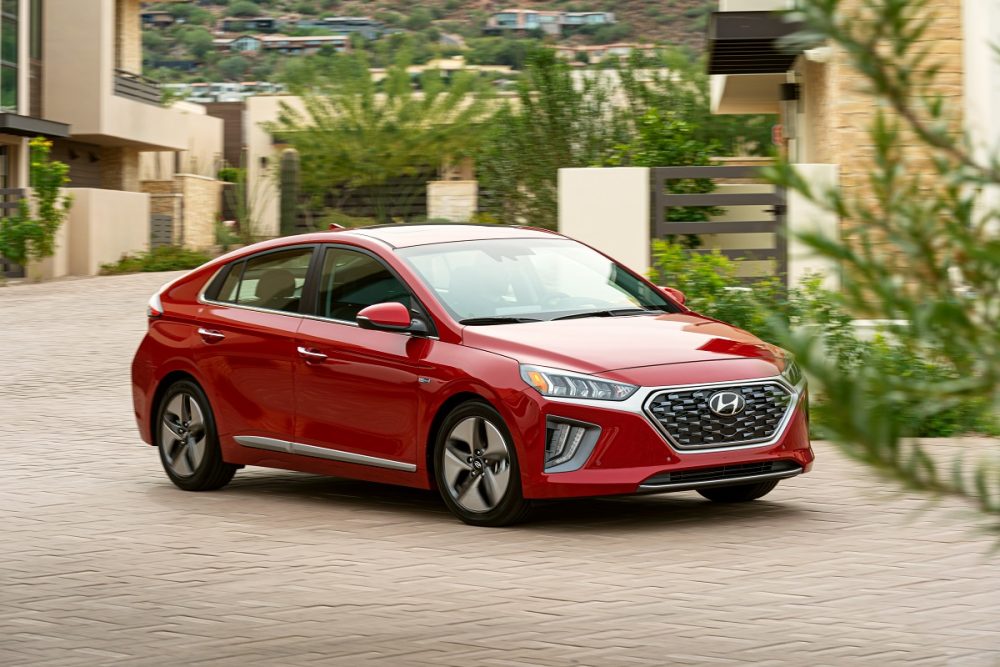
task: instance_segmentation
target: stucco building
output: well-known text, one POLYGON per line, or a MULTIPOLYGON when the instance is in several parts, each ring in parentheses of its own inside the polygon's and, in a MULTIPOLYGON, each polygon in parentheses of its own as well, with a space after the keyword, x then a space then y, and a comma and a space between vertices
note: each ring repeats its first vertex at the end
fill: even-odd
MULTIPOLYGON (((813 48, 789 52, 781 47, 781 37, 799 28, 774 10, 793 9, 794 0, 720 0, 718 13, 713 14, 709 30, 709 72, 711 76, 712 112, 725 114, 780 113, 780 138, 791 161, 804 165, 836 165, 836 179, 846 195, 871 198, 868 181, 875 149, 869 130, 880 105, 866 90, 867 79, 850 65, 846 54, 833 45, 817 44, 813 48)), ((1000 0, 931 0, 927 5, 930 21, 923 38, 940 67, 933 92, 941 96, 956 133, 966 132, 979 152, 1000 150, 1000 66, 992 45, 1000 33, 1000 0)), ((935 173, 913 136, 903 133, 909 171, 929 175, 935 173)), ((863 4, 858 0, 843 1, 843 12, 853 11, 863 4)))
MULTIPOLYGON (((12 198, 29 185, 27 141, 37 135, 53 139, 53 157, 69 164, 70 193, 75 198, 68 222, 60 232, 57 254, 31 273, 44 277, 95 274, 102 263, 113 262, 123 254, 149 248, 152 198, 144 186, 144 180, 174 181, 176 176, 188 174, 213 182, 222 148, 222 121, 208 116, 202 106, 188 104, 162 105, 159 87, 142 76, 140 0, 8 0, 2 3, 0 30, 3 52, 0 86, 3 91, 3 119, 0 124, 1 187, 7 188, 4 196, 12 198)), ((186 215, 213 221, 219 204, 202 204, 212 210, 186 210, 186 215)))

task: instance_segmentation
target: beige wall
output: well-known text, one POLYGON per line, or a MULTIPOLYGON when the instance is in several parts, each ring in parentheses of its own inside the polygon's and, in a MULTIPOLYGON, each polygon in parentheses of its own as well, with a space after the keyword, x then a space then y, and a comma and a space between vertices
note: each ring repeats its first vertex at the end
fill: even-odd
POLYGON ((558 226, 560 233, 588 244, 613 257, 635 271, 646 274, 650 265, 650 178, 648 168, 565 168, 558 171, 558 226))
MULTIPOLYGON (((128 146, 146 150, 184 150, 188 147, 183 123, 176 112, 156 105, 137 101, 114 95, 114 72, 116 65, 116 23, 115 0, 47 0, 44 15, 43 37, 45 50, 44 102, 43 111, 46 118, 70 124, 75 140, 101 145, 128 146)), ((137 5, 137 0, 127 0, 137 5)))
POLYGON ((449 180, 447 181, 432 181, 427 183, 427 218, 445 220, 456 222, 469 222, 477 211, 478 195, 478 182, 474 180, 449 180))
POLYGON ((74 200, 67 223, 70 253, 69 262, 69 273, 80 276, 97 275, 102 263, 114 263, 124 254, 144 251, 149 247, 150 201, 149 195, 142 193, 80 188, 69 188, 74 200))
POLYGON ((185 148, 180 152, 178 172, 175 151, 143 152, 140 157, 139 172, 139 180, 170 180, 178 173, 215 178, 218 173, 224 148, 224 122, 220 119, 208 115, 204 106, 188 103, 177 103, 170 108, 177 114, 176 123, 183 128, 185 136, 185 148))
POLYGON ((271 135, 265 129, 266 124, 276 121, 283 104, 300 113, 304 111, 303 100, 294 96, 257 96, 246 99, 245 124, 245 139, 247 147, 246 161, 248 190, 247 201, 253 213, 254 234, 261 236, 278 236, 280 229, 280 201, 279 190, 274 174, 278 164, 279 151, 274 145, 271 135))

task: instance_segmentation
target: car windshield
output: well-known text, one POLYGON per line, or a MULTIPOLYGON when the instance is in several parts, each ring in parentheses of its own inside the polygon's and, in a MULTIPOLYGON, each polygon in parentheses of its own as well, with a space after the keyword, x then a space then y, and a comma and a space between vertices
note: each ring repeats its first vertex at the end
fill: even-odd
POLYGON ((458 321, 469 324, 514 323, 571 317, 640 315, 645 311, 673 312, 677 309, 662 295, 619 265, 586 246, 568 239, 498 239, 434 244, 401 249, 397 251, 436 294, 444 306, 458 321))

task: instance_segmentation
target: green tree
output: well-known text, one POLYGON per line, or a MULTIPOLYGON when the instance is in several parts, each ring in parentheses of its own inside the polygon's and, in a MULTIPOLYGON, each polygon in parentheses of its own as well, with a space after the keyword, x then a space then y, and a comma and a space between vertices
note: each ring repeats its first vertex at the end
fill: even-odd
MULTIPOLYGON (((278 120, 268 129, 300 153, 303 194, 311 199, 315 210, 355 190, 380 186, 400 178, 417 178, 436 171, 444 162, 468 155, 477 144, 486 109, 483 91, 474 77, 461 74, 455 76, 447 83, 435 72, 419 78, 419 91, 415 88, 404 57, 389 69, 385 80, 377 84, 370 75, 366 58, 360 54, 330 58, 327 68, 308 77, 306 71, 294 91, 302 94, 304 109, 301 113, 285 105, 278 120)), ((400 198, 410 199, 423 194, 422 184, 418 190, 392 194, 378 188, 379 218, 386 219, 400 198)))
POLYGON ((620 115, 612 103, 609 82, 604 76, 585 76, 576 84, 571 68, 550 50, 538 50, 529 57, 529 64, 518 84, 518 106, 504 107, 491 122, 485 142, 477 158, 480 186, 487 196, 483 198, 485 211, 504 223, 533 225, 555 229, 557 222, 557 176, 559 168, 600 165, 615 147, 626 139, 620 115))
POLYGON ((869 180, 870 200, 854 199, 837 190, 817 191, 788 164, 780 165, 771 176, 777 180, 852 223, 842 242, 815 235, 801 237, 818 254, 843 266, 843 288, 838 300, 849 313, 906 323, 889 327, 883 338, 893 355, 906 363, 844 367, 830 359, 815 338, 802 331, 786 330, 782 343, 795 352, 829 405, 831 431, 847 453, 912 486, 974 495, 984 510, 1000 513, 1000 475, 995 467, 979 466, 972 483, 958 474, 942 473, 934 457, 908 439, 912 415, 935 416, 973 398, 992 405, 993 415, 1000 413, 1000 243, 996 230, 1000 211, 979 197, 983 191, 1000 188, 1000 155, 979 156, 954 129, 958 121, 935 87, 934 42, 924 38, 934 18, 926 0, 866 0, 854 11, 838 0, 807 0, 799 9, 810 30, 800 38, 808 43, 829 39, 865 78, 878 111, 870 131, 876 154, 869 180), (913 163, 933 164, 933 179, 911 171, 913 163), (928 362, 939 369, 934 375, 917 371, 928 362))
POLYGON ((221 75, 226 79, 232 81, 237 81, 242 79, 250 66, 250 62, 242 56, 238 55, 234 55, 225 57, 218 61, 217 67, 221 75))
POLYGON ((213 50, 213 36, 209 31, 203 28, 189 28, 182 31, 178 36, 180 41, 188 50, 193 55, 199 59, 203 59, 213 50))
POLYGON ((253 17, 262 15, 261 7, 256 3, 249 0, 238 0, 229 5, 228 15, 238 17, 253 17))
POLYGON ((33 192, 31 198, 21 200, 15 215, 0 219, 0 254, 15 263, 24 265, 30 260, 39 260, 54 255, 56 234, 68 215, 72 202, 72 197, 63 194, 62 189, 69 181, 68 175, 69 167, 64 163, 50 159, 52 143, 45 138, 37 137, 30 142, 30 181, 33 192))

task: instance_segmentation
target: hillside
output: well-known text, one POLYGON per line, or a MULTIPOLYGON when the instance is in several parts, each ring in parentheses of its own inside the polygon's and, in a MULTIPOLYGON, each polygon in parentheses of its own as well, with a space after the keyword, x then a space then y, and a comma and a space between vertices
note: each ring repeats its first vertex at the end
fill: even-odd
MULTIPOLYGON (((491 13, 512 8, 577 12, 614 12, 614 24, 568 29, 561 36, 544 36, 543 41, 551 45, 596 45, 623 42, 683 46, 699 53, 704 46, 707 15, 717 0, 512 0, 506 3, 487 0, 426 0, 415 3, 410 0, 194 0, 188 4, 144 2, 144 10, 164 10, 184 22, 159 27, 147 26, 144 32, 147 72, 162 80, 203 79, 267 79, 277 77, 290 57, 272 53, 260 58, 221 52, 211 41, 223 35, 221 19, 232 16, 265 16, 293 22, 335 16, 369 16, 381 22, 388 31, 413 36, 409 46, 418 61, 439 55, 441 48, 458 50, 453 41, 442 47, 442 36, 459 36, 474 52, 469 60, 483 64, 505 64, 518 66, 511 46, 496 42, 515 40, 507 32, 488 43, 482 31, 491 13)), ((363 46, 374 54, 381 53, 375 42, 363 46)), ((282 31, 288 34, 321 34, 314 31, 282 31)))
MULTIPOLYGON (((464 35, 477 35, 490 13, 510 8, 574 11, 603 11, 614 12, 619 25, 627 26, 617 36, 622 40, 678 44, 684 44, 700 50, 704 42, 706 12, 718 4, 716 0, 556 0, 545 2, 529 0, 512 0, 506 3, 487 0, 425 0, 416 3, 406 0, 341 1, 335 0, 264 0, 256 3, 266 14, 291 12, 318 17, 334 14, 343 15, 381 15, 385 18, 396 18, 387 22, 403 27, 415 12, 428 11, 436 24, 455 28, 464 35)), ((244 4, 237 0, 230 3, 215 3, 218 10, 226 11, 226 5, 244 4)), ((209 7, 213 3, 201 3, 209 7)))

